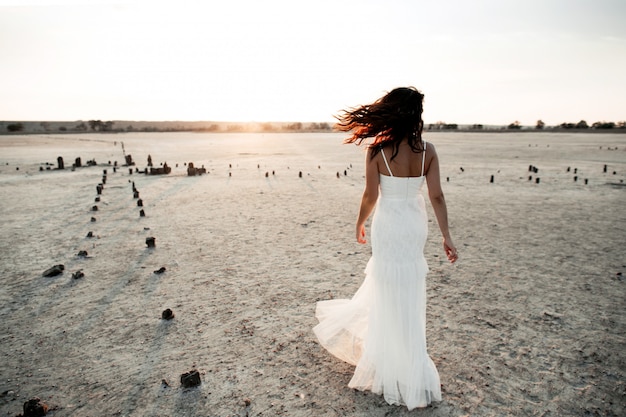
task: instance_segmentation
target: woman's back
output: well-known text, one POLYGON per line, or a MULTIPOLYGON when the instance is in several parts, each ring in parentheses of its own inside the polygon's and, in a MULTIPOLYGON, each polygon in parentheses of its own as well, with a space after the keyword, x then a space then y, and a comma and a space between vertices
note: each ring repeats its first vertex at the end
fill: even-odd
POLYGON ((416 152, 410 147, 406 141, 400 143, 396 156, 392 159, 394 149, 392 145, 385 146, 382 150, 389 166, 388 170, 384 160, 383 155, 377 155, 379 172, 384 175, 398 177, 419 177, 424 175, 428 170, 428 162, 427 151, 416 152))

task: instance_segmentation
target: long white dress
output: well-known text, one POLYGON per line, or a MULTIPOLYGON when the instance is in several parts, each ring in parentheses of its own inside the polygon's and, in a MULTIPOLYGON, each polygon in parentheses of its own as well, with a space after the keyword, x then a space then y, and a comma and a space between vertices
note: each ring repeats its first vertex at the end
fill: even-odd
MULTIPOLYGON (((427 351, 425 326, 426 306, 426 288, 425 281, 428 268, 423 252, 427 234, 427 217, 424 199, 421 192, 425 177, 393 177, 383 151, 383 157, 391 176, 380 175, 380 192, 371 227, 372 255, 366 266, 364 281, 352 298, 321 301, 317 303, 316 314, 319 324, 313 329, 321 345, 338 358, 357 367, 348 387, 380 393, 389 404, 406 405, 409 410, 426 406, 433 401, 441 401, 441 395, 439 374, 427 351)), ((424 155, 420 172, 424 173, 424 155)))

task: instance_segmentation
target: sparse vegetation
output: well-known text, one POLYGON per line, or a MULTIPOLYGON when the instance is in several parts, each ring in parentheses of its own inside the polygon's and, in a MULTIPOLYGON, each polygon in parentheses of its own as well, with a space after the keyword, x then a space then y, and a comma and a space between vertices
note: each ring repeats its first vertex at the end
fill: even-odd
POLYGON ((24 130, 24 125, 21 123, 13 123, 7 125, 7 130, 10 132, 20 132, 24 130))
MULTIPOLYGON (((333 132, 333 124, 326 122, 311 122, 307 123, 299 122, 217 122, 153 121, 107 121, 97 120, 79 121, 28 121, 24 122, 8 121, 0 121, 0 133, 71 133, 92 132, 96 133, 139 132, 184 132, 241 133, 254 133, 261 132, 266 133, 333 132)), ((586 131, 607 132, 620 130, 620 133, 626 131, 626 121, 614 122, 598 121, 590 125, 584 119, 576 123, 566 122, 556 125, 548 126, 540 119, 533 125, 522 125, 520 121, 516 121, 508 125, 460 124, 440 121, 426 125, 424 130, 431 131, 497 132, 502 131, 514 132, 519 131, 586 131)))

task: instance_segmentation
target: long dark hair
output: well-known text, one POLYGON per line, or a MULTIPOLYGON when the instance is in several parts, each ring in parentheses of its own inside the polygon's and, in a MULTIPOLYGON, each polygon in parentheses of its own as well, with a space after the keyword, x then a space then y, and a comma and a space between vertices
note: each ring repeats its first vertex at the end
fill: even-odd
POLYGON ((423 128, 422 112, 424 95, 413 87, 402 87, 394 89, 373 103, 342 111, 337 118, 339 122, 335 126, 336 131, 351 132, 351 136, 345 139, 343 143, 354 143, 361 146, 365 139, 373 137, 373 142, 368 145, 372 150, 372 158, 387 144, 393 144, 392 160, 397 154, 400 142, 406 138, 413 152, 420 152, 424 149, 421 136, 423 128))

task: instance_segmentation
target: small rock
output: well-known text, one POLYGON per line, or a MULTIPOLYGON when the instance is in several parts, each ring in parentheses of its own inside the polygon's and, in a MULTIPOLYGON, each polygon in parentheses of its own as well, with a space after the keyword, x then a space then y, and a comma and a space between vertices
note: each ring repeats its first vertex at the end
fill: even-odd
POLYGON ((96 218, 95 217, 91 217, 91 222, 96 222, 96 218))
POLYGON ((48 406, 44 403, 39 399, 39 398, 35 397, 25 402, 23 407, 24 411, 23 417, 40 417, 45 416, 48 410, 48 406))
POLYGON ((251 400, 248 398, 244 398, 244 403, 246 407, 249 407, 251 404, 251 400))
POLYGON ((146 245, 150 248, 154 248, 155 246, 155 238, 153 237, 150 237, 146 238, 146 245))
POLYGON ((185 373, 181 375, 181 383, 185 388, 189 388, 197 386, 201 384, 201 380, 199 372, 196 370, 192 370, 191 372, 185 373))
POLYGON ((175 315, 174 314, 172 310, 168 308, 169 309, 165 309, 162 313, 162 319, 166 320, 170 320, 174 318, 175 315))
POLYGON ((93 232, 91 231, 89 231, 86 237, 91 238, 93 237, 93 232))
POLYGON ((79 279, 84 277, 84 272, 83 274, 82 270, 79 270, 72 274, 72 278, 75 279, 79 279))
POLYGON ((50 268, 43 272, 43 276, 46 277, 53 277, 63 273, 64 269, 64 265, 63 264, 59 264, 50 268))
POLYGON ((154 274, 161 274, 165 272, 166 270, 166 268, 164 267, 163 267, 159 268, 160 269, 154 271, 154 274))
POLYGON ((88 255, 87 251, 83 250, 82 250, 78 252, 77 256, 80 257, 87 257, 88 255))

